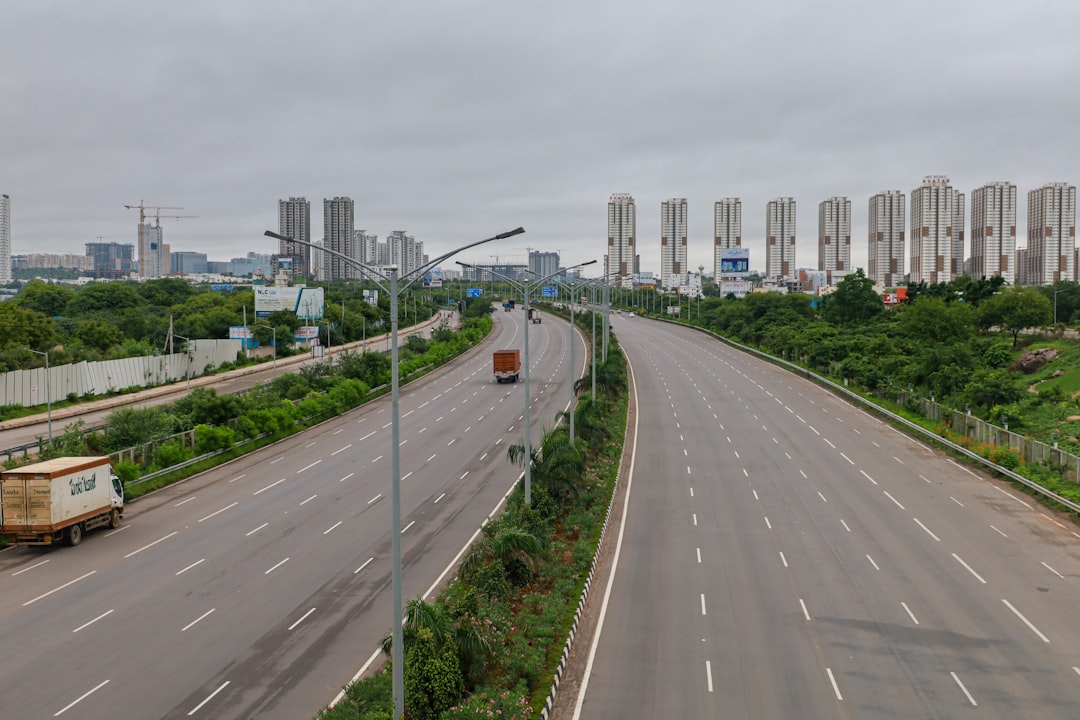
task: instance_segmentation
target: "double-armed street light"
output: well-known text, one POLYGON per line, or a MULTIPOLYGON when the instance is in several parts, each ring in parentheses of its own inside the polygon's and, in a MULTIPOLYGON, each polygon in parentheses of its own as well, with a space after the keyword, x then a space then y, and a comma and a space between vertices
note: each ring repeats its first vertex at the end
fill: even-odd
POLYGON ((273 376, 276 380, 277 369, 276 356, 276 328, 270 325, 264 324, 256 324, 255 327, 259 327, 271 329, 273 336, 272 344, 273 350, 273 376))
POLYGON ((526 230, 519 228, 462 246, 400 276, 396 265, 391 265, 386 273, 379 269, 356 260, 342 253, 302 240, 298 240, 269 231, 264 231, 266 236, 315 248, 365 272, 390 298, 391 376, 392 416, 391 424, 392 486, 392 572, 393 620, 391 645, 392 688, 394 703, 394 720, 398 720, 404 716, 402 570, 401 565, 400 430, 399 404, 398 313, 399 294, 432 268, 458 253, 481 244, 522 234, 526 230))
POLYGON ((22 348, 25 350, 32 353, 45 356, 45 392, 47 400, 47 411, 48 433, 50 444, 53 439, 53 434, 51 416, 51 392, 49 358, 48 351, 39 351, 28 348, 22 348))
MULTIPOLYGON (((526 506, 531 505, 531 457, 530 381, 529 333, 530 315, 529 297, 532 289, 557 276, 561 272, 556 272, 534 281, 517 281, 503 274, 487 268, 464 263, 458 261, 457 264, 463 267, 487 272, 494 277, 498 277, 523 294, 524 316, 525 329, 524 334, 524 384, 525 408, 524 416, 525 424, 525 476, 524 493, 526 506)), ((595 259, 566 269, 566 272, 595 263, 595 259)))
MULTIPOLYGON (((575 439, 575 407, 576 393, 575 384, 577 380, 574 355, 575 337, 576 330, 574 321, 576 293, 579 287, 588 286, 585 282, 574 282, 570 279, 560 280, 556 278, 552 281, 568 291, 570 298, 570 322, 569 326, 570 348, 570 393, 569 416, 569 434, 571 445, 575 439)), ((535 274, 528 270, 530 274, 535 274)))

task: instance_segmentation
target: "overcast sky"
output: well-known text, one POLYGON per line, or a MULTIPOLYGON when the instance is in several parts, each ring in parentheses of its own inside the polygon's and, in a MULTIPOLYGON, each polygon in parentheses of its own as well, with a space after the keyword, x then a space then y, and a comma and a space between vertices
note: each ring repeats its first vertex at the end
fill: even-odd
POLYGON ((1047 182, 1079 180, 1080 2, 1003 0, 882 2, 846 0, 610 2, 597 0, 352 2, 233 0, 169 2, 52 2, 24 0, 5 4, 0 31, 0 192, 11 196, 13 253, 83 251, 86 241, 136 242, 138 213, 127 204, 179 206, 198 219, 162 220, 171 249, 206 252, 214 261, 277 248, 262 231, 277 228, 277 199, 303 195, 312 203, 312 236, 322 239, 322 199, 342 195, 355 200, 356 225, 380 236, 402 228, 423 242, 431 257, 521 224, 528 233, 466 252, 460 260, 525 262, 525 247, 562 253, 564 265, 602 258, 606 245, 606 203, 613 192, 634 195, 642 270, 659 272, 660 203, 671 196, 689 199, 689 265, 711 268, 713 202, 732 195, 743 201, 743 242, 756 269, 764 267, 765 205, 776 196, 793 196, 798 204, 796 265, 816 267, 817 203, 844 194, 853 205, 852 260, 865 268, 867 198, 882 189, 912 190, 928 174, 946 174, 963 193, 989 181, 1008 180, 1019 186, 1018 237, 1026 238, 1027 191, 1047 182))

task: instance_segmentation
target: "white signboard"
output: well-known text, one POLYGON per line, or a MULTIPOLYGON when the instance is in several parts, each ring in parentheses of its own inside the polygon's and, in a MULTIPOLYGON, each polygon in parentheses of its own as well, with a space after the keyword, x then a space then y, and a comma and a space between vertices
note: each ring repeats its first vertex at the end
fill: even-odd
POLYGON ((732 294, 737 298, 743 298, 750 291, 749 282, 745 281, 726 280, 720 282, 720 292, 722 297, 726 297, 728 294, 732 294))
POLYGON ((324 301, 324 288, 314 288, 302 286, 286 287, 280 286, 254 286, 256 316, 260 318, 267 318, 270 313, 278 311, 291 311, 301 318, 320 321, 323 317, 324 301))

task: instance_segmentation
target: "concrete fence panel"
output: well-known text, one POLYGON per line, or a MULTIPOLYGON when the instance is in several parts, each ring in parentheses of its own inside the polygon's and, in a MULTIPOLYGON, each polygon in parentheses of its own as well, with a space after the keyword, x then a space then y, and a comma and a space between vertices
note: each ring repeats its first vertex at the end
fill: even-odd
MULTIPOLYGON (((50 368, 48 388, 52 403, 63 400, 72 393, 80 397, 87 394, 100 395, 130 387, 147 387, 184 379, 188 376, 189 355, 186 351, 169 355, 160 355, 91 362, 82 362, 50 368)), ((20 405, 26 407, 46 405, 50 398, 46 396, 46 373, 44 367, 0 373, 0 405, 20 405)), ((234 361, 242 348, 241 340, 194 340, 190 355, 191 378, 199 376, 209 367, 215 368, 226 362, 234 361)))

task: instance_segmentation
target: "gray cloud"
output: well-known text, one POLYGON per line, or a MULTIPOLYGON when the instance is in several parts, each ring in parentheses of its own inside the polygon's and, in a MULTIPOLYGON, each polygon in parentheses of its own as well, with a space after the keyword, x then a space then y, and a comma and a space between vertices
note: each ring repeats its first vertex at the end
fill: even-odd
POLYGON ((489 253, 524 257, 524 246, 561 251, 569 263, 600 257, 605 248, 607 198, 614 191, 635 195, 643 270, 658 270, 659 204, 668 197, 688 197, 691 221, 690 264, 711 267, 712 202, 732 194, 743 198, 745 240, 756 267, 764 265, 764 203, 787 194, 799 201, 797 264, 815 265, 816 204, 833 195, 848 195, 853 203, 853 260, 865 264, 866 199, 880 189, 912 190, 926 174, 947 174, 964 193, 990 180, 1010 180, 1020 187, 1019 231, 1023 234, 1027 190, 1052 180, 1077 181, 1076 91, 1080 6, 1058 2, 911 2, 900 5, 841 0, 752 2, 557 2, 274 3, 21 2, 6 10, 0 36, 6 63, 0 82, 0 191, 12 195, 14 252, 77 251, 98 235, 134 243, 136 218, 125 203, 180 205, 200 219, 169 222, 164 235, 174 249, 205 251, 216 260, 274 247, 260 233, 276 227, 276 199, 301 194, 312 202, 319 237, 321 199, 346 194, 356 201, 357 225, 380 235, 406 228, 434 254, 520 224, 530 233, 462 259, 484 260, 489 253))

